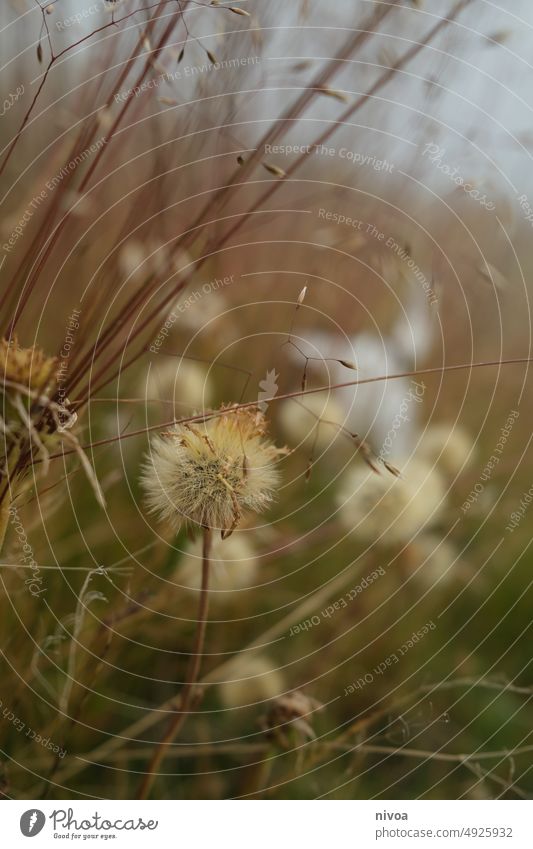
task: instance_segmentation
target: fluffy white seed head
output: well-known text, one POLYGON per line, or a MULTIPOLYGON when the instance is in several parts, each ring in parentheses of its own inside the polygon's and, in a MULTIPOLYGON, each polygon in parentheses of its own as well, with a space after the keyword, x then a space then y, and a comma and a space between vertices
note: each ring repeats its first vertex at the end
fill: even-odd
POLYGON ((338 493, 339 517, 344 526, 369 542, 375 542, 383 545, 401 543, 409 541, 425 528, 434 524, 438 519, 444 503, 446 489, 441 474, 430 464, 417 458, 412 458, 407 462, 399 465, 401 477, 378 475, 361 466, 354 466, 346 475, 338 493))
POLYGON ((450 426, 446 424, 436 424, 426 429, 416 453, 429 462, 436 463, 443 472, 451 477, 455 477, 463 468, 467 462, 473 458, 475 454, 473 440, 467 431, 459 426, 450 426))
POLYGON ((142 389, 143 395, 150 401, 155 399, 172 403, 176 417, 180 417, 187 410, 204 410, 210 405, 211 387, 206 376, 206 366, 194 361, 185 359, 177 360, 171 357, 164 357, 160 362, 154 362, 147 377, 143 382, 142 389))
POLYGON ((464 565, 460 557, 459 552, 450 541, 434 534, 422 534, 416 541, 414 548, 412 562, 412 568, 415 573, 417 581, 427 587, 443 587, 448 584, 452 584, 464 574, 464 565))
POLYGON ((277 461, 285 449, 277 449, 265 435, 266 423, 263 415, 255 409, 234 409, 222 408, 221 413, 205 421, 192 424, 177 424, 168 432, 154 438, 142 472, 141 482, 145 491, 148 510, 177 529, 186 523, 221 531, 225 535, 233 531, 245 511, 260 512, 272 503, 280 478, 277 461))
POLYGON ((226 706, 234 708, 247 706, 259 702, 269 701, 283 693, 285 686, 282 672, 266 656, 251 654, 253 655, 242 654, 225 670, 225 680, 219 684, 219 692, 221 700, 226 706))

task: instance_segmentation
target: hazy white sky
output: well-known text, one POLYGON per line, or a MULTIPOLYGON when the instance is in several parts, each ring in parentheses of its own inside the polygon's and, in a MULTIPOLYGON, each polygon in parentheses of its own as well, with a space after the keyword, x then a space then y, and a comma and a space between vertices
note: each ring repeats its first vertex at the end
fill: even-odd
MULTIPOLYGON (((473 175, 489 175, 495 183, 532 186, 533 114, 533 2, 529 0, 474 0, 445 35, 408 66, 396 85, 389 86, 384 94, 392 101, 378 118, 382 129, 386 123, 399 139, 411 137, 422 124, 430 136, 439 137, 452 160, 460 159, 473 175), (432 76, 438 84, 439 100, 428 100, 429 87, 418 80, 432 76)), ((348 29, 358 24, 375 6, 374 0, 288 0, 239 0, 238 5, 250 10, 262 24, 280 27, 269 31, 265 38, 269 86, 286 86, 291 67, 282 57, 313 57, 318 61, 332 54, 344 35, 335 27, 348 29)), ((446 0, 405 0, 406 11, 400 19, 391 17, 382 28, 382 36, 363 53, 364 61, 384 65, 400 55, 455 4, 446 0)), ((4 0, 0 5, 2 58, 21 52, 17 73, 37 74, 35 55, 41 15, 31 0, 4 0), (15 26, 5 26, 14 19, 14 8, 27 11, 15 26)), ((97 24, 103 0, 56 0, 54 13, 48 17, 51 31, 59 46, 81 37, 97 24), (87 13, 86 19, 75 24, 71 18, 79 12, 87 13)), ((372 67, 350 66, 335 81, 350 90, 364 89, 366 81, 372 78, 372 67)), ((326 118, 338 114, 338 103, 325 105, 326 118)), ((124 0, 122 9, 133 9, 137 0, 124 0)), ((9 70, 3 76, 4 85, 13 84, 9 70)), ((304 86, 312 71, 295 80, 304 86)), ((92 55, 89 48, 84 54, 89 63, 92 55)), ((196 20, 201 11, 196 9, 191 14, 196 20)))

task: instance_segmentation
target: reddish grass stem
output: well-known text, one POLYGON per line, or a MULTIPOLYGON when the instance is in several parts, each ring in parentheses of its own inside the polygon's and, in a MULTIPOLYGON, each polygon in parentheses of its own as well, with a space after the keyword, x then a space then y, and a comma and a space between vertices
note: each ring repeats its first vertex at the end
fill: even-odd
MULTIPOLYGON (((242 167, 237 169, 226 185, 217 191, 189 229, 176 243, 175 249, 188 247, 192 236, 198 228, 206 226, 205 214, 210 211, 212 216, 224 201, 228 191, 246 185, 246 176, 261 157, 261 152, 265 145, 277 139, 289 121, 296 121, 312 96, 329 80, 341 61, 345 61, 350 55, 368 36, 368 32, 375 30, 386 14, 378 14, 353 40, 349 40, 331 62, 322 77, 316 78, 301 96, 264 136, 257 145, 256 151, 242 167)), ((157 305, 140 324, 134 336, 139 336, 152 324, 180 290, 184 288, 193 274, 198 272, 208 258, 230 240, 238 232, 254 210, 262 207, 278 189, 307 159, 308 155, 304 153, 289 168, 284 179, 274 181, 246 213, 239 217, 237 222, 211 244, 200 259, 195 264, 194 269, 171 290, 162 302, 157 305)), ((313 143, 312 147, 319 146, 327 141, 341 123, 346 121, 384 86, 399 71, 436 37, 444 26, 449 25, 469 4, 472 0, 459 0, 447 17, 440 20, 421 41, 416 43, 399 58, 373 85, 368 92, 362 95, 344 111, 339 120, 327 128, 313 143)), ((91 356, 99 355, 103 347, 101 341, 95 343, 91 356)), ((108 338, 106 345, 113 336, 113 328, 108 328, 108 338)), ((135 355, 135 359, 141 355, 142 350, 135 355)), ((74 384, 81 379, 80 374, 74 384)), ((152 283, 150 291, 154 288, 152 283)))
POLYGON ((148 770, 143 779, 137 797, 142 800, 147 798, 157 775, 157 771, 166 754, 168 748, 182 728, 190 714, 195 698, 195 692, 200 670, 206 631, 209 599, 209 580, 212 532, 208 527, 203 529, 202 576, 196 633, 192 650, 187 678, 181 694, 179 710, 172 720, 162 740, 158 743, 148 766, 148 770))
MULTIPOLYGON (((507 359, 447 365, 372 377, 312 388, 307 388, 281 394, 265 399, 265 403, 272 403, 333 390, 345 388, 408 377, 417 377, 427 375, 443 374, 448 372, 507 365, 528 364, 533 363, 533 357, 521 357, 507 359)), ((83 450, 94 449, 127 438, 155 431, 178 424, 186 424, 204 421, 227 413, 227 409, 225 412, 213 411, 180 419, 175 419, 105 439, 82 445, 83 450)), ((232 408, 233 411, 250 408, 257 406, 257 400, 235 404, 232 408)), ((74 452, 70 450, 50 455, 50 460, 65 456, 74 452)), ((88 399, 83 399, 84 404, 88 399)), ((115 401, 121 399, 109 399, 115 401)))

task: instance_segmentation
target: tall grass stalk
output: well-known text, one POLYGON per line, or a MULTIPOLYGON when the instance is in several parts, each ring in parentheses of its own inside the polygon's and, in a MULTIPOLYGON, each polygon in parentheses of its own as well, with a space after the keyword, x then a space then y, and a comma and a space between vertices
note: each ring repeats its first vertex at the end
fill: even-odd
POLYGON ((164 759, 169 747, 182 729, 196 701, 196 688, 199 676, 204 648, 207 624, 209 599, 209 581, 212 540, 212 529, 205 527, 202 532, 203 536, 202 557, 202 578, 197 619, 196 631, 194 639, 186 682, 180 695, 179 708, 171 722, 162 740, 156 747, 149 764, 148 769, 139 789, 138 799, 146 799, 157 776, 158 769, 164 759))

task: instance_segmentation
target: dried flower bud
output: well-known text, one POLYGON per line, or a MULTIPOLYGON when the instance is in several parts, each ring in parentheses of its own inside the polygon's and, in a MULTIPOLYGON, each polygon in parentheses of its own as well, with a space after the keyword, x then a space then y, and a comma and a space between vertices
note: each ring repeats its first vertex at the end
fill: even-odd
POLYGON ((272 704, 266 716, 261 718, 260 723, 268 738, 285 748, 290 747, 291 743, 306 741, 315 739, 316 735, 309 721, 309 717, 323 708, 322 704, 313 698, 297 690, 278 697, 272 704))

